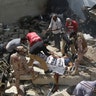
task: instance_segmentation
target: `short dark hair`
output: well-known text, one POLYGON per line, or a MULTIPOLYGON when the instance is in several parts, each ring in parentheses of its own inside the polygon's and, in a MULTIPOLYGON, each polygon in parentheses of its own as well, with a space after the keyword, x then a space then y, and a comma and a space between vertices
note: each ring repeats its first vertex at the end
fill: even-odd
POLYGON ((33 29, 31 28, 29 28, 29 33, 33 31, 33 29))
POLYGON ((26 37, 22 37, 21 40, 22 41, 20 42, 25 41, 28 39, 26 37))

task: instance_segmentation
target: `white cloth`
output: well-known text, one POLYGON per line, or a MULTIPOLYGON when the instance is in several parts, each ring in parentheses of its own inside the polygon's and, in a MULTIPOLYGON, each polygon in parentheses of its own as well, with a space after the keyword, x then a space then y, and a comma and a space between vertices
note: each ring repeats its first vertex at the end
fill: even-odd
POLYGON ((54 58, 52 55, 48 57, 46 61, 47 64, 50 70, 52 70, 52 71, 61 75, 63 75, 65 71, 65 66, 66 68, 65 63, 65 62, 64 58, 54 58))
POLYGON ((56 31, 52 31, 54 35, 55 34, 62 33, 61 29, 62 27, 62 23, 60 19, 60 17, 59 19, 58 16, 56 21, 52 20, 54 19, 52 18, 48 28, 52 28, 50 29, 54 30, 56 31), (56 30, 56 29, 60 29, 61 30, 56 30))
POLYGON ((47 65, 49 69, 50 70, 51 70, 55 73, 57 73, 61 75, 63 75, 65 71, 65 67, 66 67, 64 58, 63 57, 61 58, 56 58, 51 55, 47 57, 45 54, 41 53, 39 53, 38 56, 39 56, 45 60, 47 65))
POLYGON ((12 86, 11 88, 5 90, 5 93, 11 93, 18 94, 16 86, 12 86))

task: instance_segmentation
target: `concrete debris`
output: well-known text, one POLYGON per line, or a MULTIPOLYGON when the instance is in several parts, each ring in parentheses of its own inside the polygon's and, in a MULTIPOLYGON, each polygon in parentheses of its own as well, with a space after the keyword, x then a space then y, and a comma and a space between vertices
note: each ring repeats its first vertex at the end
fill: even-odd
MULTIPOLYGON (((73 76, 72 76, 69 74, 61 76, 60 75, 59 83, 60 87, 58 91, 53 94, 52 92, 50 96, 70 96, 66 90, 68 88, 75 85, 81 81, 84 80, 96 80, 96 68, 93 67, 96 67, 96 39, 86 34, 84 34, 88 37, 86 37, 88 44, 88 50, 84 57, 84 59, 81 63, 81 65, 79 75, 73 76), (66 85, 67 87, 64 86, 66 85), (61 86, 62 84, 62 88, 61 86)), ((47 96, 48 92, 50 92, 51 87, 52 89, 52 84, 54 80, 53 76, 54 74, 49 75, 45 75, 43 70, 37 67, 34 67, 34 70, 37 72, 39 72, 39 77, 32 81, 32 76, 28 75, 23 75, 20 77, 21 81, 21 85, 23 83, 25 91, 26 91, 26 96, 47 96), (30 87, 28 86, 29 84, 30 86, 30 87), (27 86, 28 88, 28 89, 26 88, 27 86)), ((15 38, 26 36, 24 35, 28 33, 28 29, 20 29, 17 25, 17 28, 15 25, 15 27, 11 25, 10 26, 9 25, 7 29, 3 30, 2 25, 0 22, 0 43, 7 42, 12 39, 15 38)), ((34 26, 33 25, 33 30, 35 30, 40 36, 42 32, 42 31, 46 31, 46 30, 48 26, 48 21, 46 22, 42 20, 43 21, 35 20, 32 22, 34 26)), ((17 92, 15 86, 13 86, 5 90, 3 90, 4 93, 9 94, 13 93, 17 94, 17 92)), ((57 49, 54 47, 50 45, 47 48, 51 51, 52 51, 59 56, 62 56, 61 52, 56 52, 57 49)), ((2 67, 2 63, 4 66, 4 62, 1 62, 0 60, 0 69, 1 71, 5 68, 2 67)), ((0 72, 0 82, 3 82, 2 81, 2 72, 0 72)), ((0 87, 6 83, 1 83, 0 83, 0 87)), ((34 62, 34 64, 39 64, 38 62, 34 62)), ((52 10, 56 11, 54 6, 54 9, 52 10)), ((49 42, 53 43, 52 41, 49 42)), ((61 44, 62 46, 62 41, 61 44)), ((9 86, 11 85, 10 83, 9 86)), ((5 65, 4 67, 6 67, 5 65)), ((10 94, 9 96, 11 96, 10 94)))
POLYGON ((5 93, 10 93, 8 94, 12 93, 17 94, 18 92, 17 93, 17 88, 14 86, 13 86, 10 88, 5 90, 5 93))

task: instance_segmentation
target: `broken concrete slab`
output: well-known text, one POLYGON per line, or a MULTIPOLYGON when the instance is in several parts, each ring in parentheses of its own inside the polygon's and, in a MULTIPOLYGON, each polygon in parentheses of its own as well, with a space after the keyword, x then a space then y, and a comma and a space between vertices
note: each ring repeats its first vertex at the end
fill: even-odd
MULTIPOLYGON (((90 80, 90 75, 87 73, 82 73, 84 72, 80 73, 80 75, 73 76, 69 75, 65 76, 60 76, 59 81, 59 85, 66 85, 71 86, 75 85, 81 81, 84 80, 90 80)), ((47 84, 54 83, 54 75, 53 77, 54 74, 49 75, 45 75, 44 72, 44 70, 39 68, 34 67, 35 71, 37 70, 37 72, 41 72, 40 73, 39 77, 34 80, 33 81, 34 84, 47 84)), ((20 80, 32 80, 32 76, 30 75, 21 75, 20 80)))

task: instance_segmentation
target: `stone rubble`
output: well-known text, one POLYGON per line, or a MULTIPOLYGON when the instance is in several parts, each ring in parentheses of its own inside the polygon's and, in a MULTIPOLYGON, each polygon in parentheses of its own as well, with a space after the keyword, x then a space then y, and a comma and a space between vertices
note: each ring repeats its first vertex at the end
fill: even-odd
MULTIPOLYGON (((51 96, 71 96, 66 92, 65 88, 66 89, 64 86, 67 85, 67 89, 69 86, 77 85, 76 84, 83 80, 96 80, 96 68, 94 68, 94 66, 96 67, 95 64, 96 66, 96 46, 93 46, 96 44, 95 40, 96 41, 95 39, 91 39, 93 40, 88 40, 88 46, 89 44, 88 51, 85 55, 86 59, 87 57, 86 61, 84 60, 83 64, 82 62, 83 66, 86 65, 85 67, 89 67, 89 66, 93 68, 88 69, 88 72, 87 73, 83 71, 80 72, 80 75, 76 76, 69 76, 71 75, 63 77, 61 75, 59 82, 60 85, 63 85, 62 91, 61 89, 60 91, 50 95, 51 96)), ((0 33, 1 35, 0 36, 1 40, 0 43, 7 42, 12 39, 15 38, 19 37, 23 37, 26 33, 27 35, 28 30, 24 30, 20 29, 20 31, 14 32, 14 30, 12 29, 9 30, 11 31, 7 30, 6 31, 2 33, 1 31, 0 33)), ((38 85, 39 87, 40 83, 42 85, 49 85, 51 83, 53 83, 53 76, 45 76, 42 69, 35 68, 35 70, 39 70, 43 75, 39 75, 41 76, 34 81, 33 80, 33 84, 38 85)), ((29 96, 48 96, 46 95, 45 94, 48 93, 50 91, 49 88, 50 90, 49 86, 48 87, 48 88, 46 86, 42 87, 41 87, 45 92, 44 91, 44 95, 43 95, 37 94, 39 93, 35 91, 39 88, 37 88, 34 90, 33 91, 34 87, 32 90, 32 87, 30 88, 26 91, 28 95, 29 94, 30 94, 29 96)), ((61 52, 58 52, 58 54, 55 50, 57 49, 51 46, 48 46, 48 49, 52 51, 60 56, 62 56, 61 52)), ((29 78, 28 76, 26 77, 21 77, 21 81, 22 80, 26 78, 29 80, 31 79, 29 75, 29 78)), ((9 94, 8 96, 10 96, 9 94)), ((61 43, 62 45, 62 42, 61 43)))

